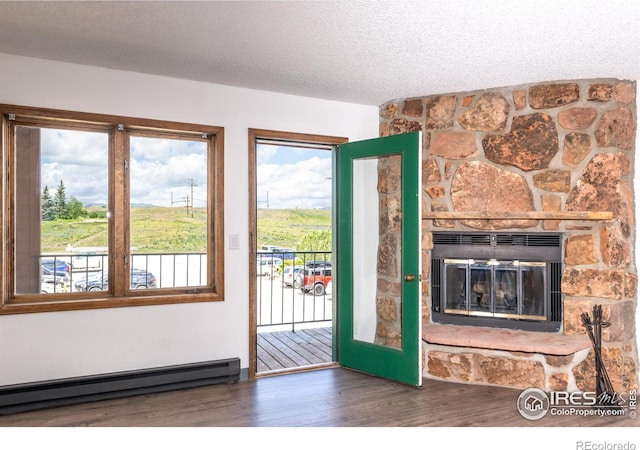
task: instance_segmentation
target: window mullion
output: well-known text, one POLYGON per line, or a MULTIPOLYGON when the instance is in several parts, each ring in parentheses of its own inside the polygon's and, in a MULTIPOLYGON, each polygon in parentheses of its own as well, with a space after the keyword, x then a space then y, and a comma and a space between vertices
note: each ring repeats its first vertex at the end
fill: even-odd
POLYGON ((110 185, 110 216, 112 235, 110 239, 110 255, 114 256, 109 260, 110 270, 110 286, 113 286, 113 294, 118 297, 124 295, 129 278, 127 268, 126 259, 128 255, 128 240, 126 231, 129 218, 128 181, 128 175, 125 163, 128 153, 128 136, 125 131, 116 129, 112 133, 110 157, 110 177, 113 181, 110 185))

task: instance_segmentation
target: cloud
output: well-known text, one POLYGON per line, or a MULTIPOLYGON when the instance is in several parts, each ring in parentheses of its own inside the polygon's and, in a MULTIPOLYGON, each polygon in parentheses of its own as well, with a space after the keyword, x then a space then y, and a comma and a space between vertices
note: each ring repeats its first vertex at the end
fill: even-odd
POLYGON ((73 165, 90 166, 98 168, 105 165, 108 152, 108 134, 104 132, 95 132, 53 129, 43 128, 41 132, 41 158, 43 163, 57 162, 62 165, 73 165))
POLYGON ((192 203, 192 189, 196 207, 206 207, 207 191, 207 146, 206 142, 169 139, 134 137, 131 141, 131 148, 130 152, 131 160, 130 168, 131 186, 131 203, 141 203, 162 206, 185 205, 187 197, 192 203))
MULTIPOLYGON (((150 204, 160 206, 181 206, 185 204, 185 199, 192 196, 196 207, 205 207, 207 196, 207 147, 205 142, 171 139, 161 139, 135 136, 131 141, 129 168, 131 180, 131 204, 150 204)), ((257 193, 258 207, 281 208, 330 208, 332 199, 332 153, 326 149, 289 147, 260 143, 257 148, 257 193)), ((108 133, 51 129, 43 129, 41 148, 42 187, 47 186, 53 195, 62 179, 68 197, 73 196, 85 204, 108 204, 108 133)))
POLYGON ((76 198, 85 204, 106 204, 108 199, 108 133, 65 130, 43 128, 41 132, 41 188, 48 187, 52 196, 62 180, 67 196, 76 198))
POLYGON ((257 149, 257 199, 259 208, 267 207, 276 209, 289 208, 298 208, 307 209, 320 208, 327 209, 331 207, 332 194, 332 156, 330 150, 288 147, 260 144, 257 149))
MULTIPOLYGON (((163 139, 140 137, 133 137, 131 141, 129 171, 131 179, 130 188, 132 204, 151 204, 161 206, 172 206, 172 200, 191 198, 191 186, 193 183, 193 197, 196 206, 207 206, 207 146, 205 142, 171 139, 163 139)), ((108 204, 108 135, 103 133, 50 129, 43 129, 41 137, 41 187, 48 186, 52 196, 62 180, 68 197, 74 197, 86 204, 108 204)))

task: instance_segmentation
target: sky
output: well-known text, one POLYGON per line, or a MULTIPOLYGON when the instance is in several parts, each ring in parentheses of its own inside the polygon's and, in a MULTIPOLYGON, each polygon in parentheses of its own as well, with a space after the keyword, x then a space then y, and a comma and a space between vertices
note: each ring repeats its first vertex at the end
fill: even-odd
MULTIPOLYGON (((129 168, 131 179, 131 203, 161 206, 185 206, 187 196, 190 200, 192 187, 196 207, 206 207, 206 144, 202 142, 181 140, 132 137, 131 143, 129 168)), ((332 185, 332 153, 325 149, 289 147, 260 143, 257 147, 257 194, 258 208, 281 209, 285 208, 320 209, 330 209, 332 185)), ((47 186, 53 197, 62 179, 68 198, 74 197, 86 205, 106 205, 108 196, 108 134, 100 132, 77 131, 43 128, 41 136, 41 158, 42 170, 41 187, 47 186)))
POLYGON ((43 128, 41 132, 41 186, 43 190, 46 185, 52 198, 62 180, 68 197, 73 196, 85 204, 107 204, 107 149, 108 135, 104 133, 67 131, 43 128))
POLYGON ((332 154, 330 150, 289 147, 267 144, 259 144, 256 151, 257 165, 257 195, 258 208, 282 209, 294 208, 307 209, 330 209, 332 194, 332 154))
MULTIPOLYGON (((196 207, 206 207, 206 186, 207 148, 205 142, 168 139, 160 139, 141 137, 132 137, 131 141, 129 169, 131 180, 131 203, 161 206, 184 206, 188 197, 191 202, 193 184, 193 197, 196 207)), ((108 136, 104 133, 48 129, 43 129, 41 140, 42 189, 46 185, 53 197, 62 179, 68 198, 75 197, 85 205, 98 204, 106 205, 108 197, 108 136)))

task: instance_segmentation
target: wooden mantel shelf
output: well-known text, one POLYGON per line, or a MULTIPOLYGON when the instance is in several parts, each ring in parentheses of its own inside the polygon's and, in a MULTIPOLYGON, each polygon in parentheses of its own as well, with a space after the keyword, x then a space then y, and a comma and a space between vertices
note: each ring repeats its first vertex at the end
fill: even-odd
POLYGON ((449 220, 469 220, 473 219, 494 220, 516 219, 535 220, 568 220, 591 221, 609 221, 613 219, 613 213, 609 211, 524 211, 520 212, 504 211, 477 211, 473 212, 467 211, 456 212, 444 211, 423 212, 422 220, 444 219, 449 220))

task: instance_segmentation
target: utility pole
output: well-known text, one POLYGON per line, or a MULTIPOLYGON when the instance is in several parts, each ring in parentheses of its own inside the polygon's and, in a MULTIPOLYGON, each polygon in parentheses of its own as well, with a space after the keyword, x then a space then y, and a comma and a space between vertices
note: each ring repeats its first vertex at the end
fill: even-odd
MULTIPOLYGON (((191 215, 192 219, 194 215, 194 203, 193 190, 194 186, 197 186, 194 181, 192 177, 189 180, 190 185, 191 197, 191 215)), ((187 198, 187 213, 188 215, 189 205, 189 201, 187 198)))

